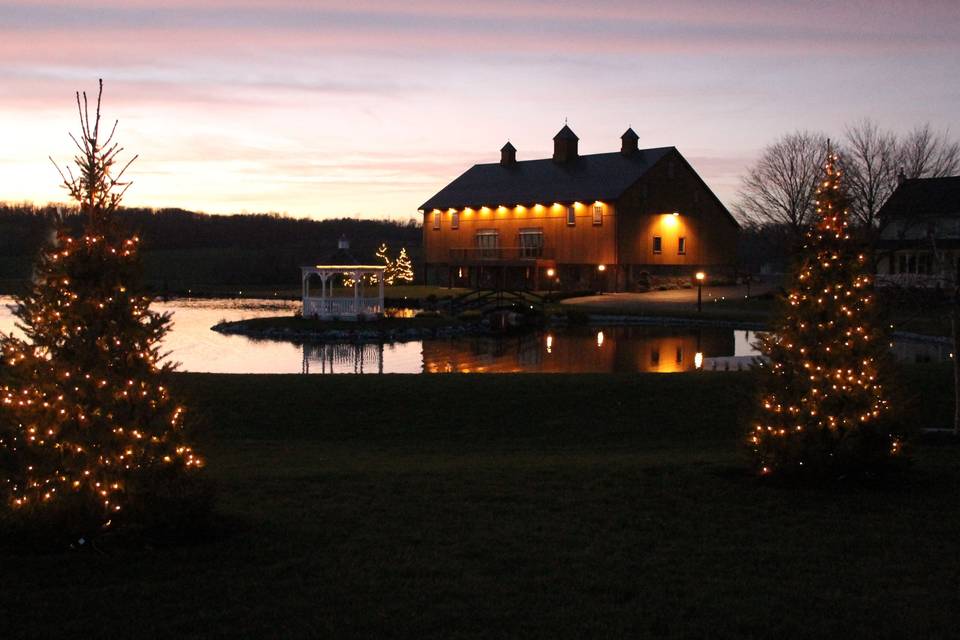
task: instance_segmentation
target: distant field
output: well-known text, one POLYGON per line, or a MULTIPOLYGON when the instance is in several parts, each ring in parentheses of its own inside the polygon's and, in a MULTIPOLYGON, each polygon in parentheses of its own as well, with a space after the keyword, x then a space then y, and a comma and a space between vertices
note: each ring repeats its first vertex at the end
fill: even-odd
MULTIPOLYGON (((305 376, 179 375, 176 383, 206 427, 201 443, 220 489, 221 530, 213 541, 179 548, 117 549, 36 556, 0 554, 5 587, 0 593, 3 637, 107 637, 144 633, 157 636, 473 638, 478 637, 858 638, 954 636, 960 622, 957 581, 960 570, 960 468, 956 444, 917 444, 915 469, 894 482, 801 489, 768 487, 746 474, 737 446, 753 402, 752 375, 699 373, 671 375, 305 376)), ((952 413, 950 372, 946 366, 908 367, 901 386, 912 427, 948 426, 952 413)))

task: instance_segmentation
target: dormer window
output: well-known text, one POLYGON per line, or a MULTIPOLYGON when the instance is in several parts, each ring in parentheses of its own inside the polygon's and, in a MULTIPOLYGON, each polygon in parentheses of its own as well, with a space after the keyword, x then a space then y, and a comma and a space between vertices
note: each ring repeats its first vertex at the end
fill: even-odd
POLYGON ((575 208, 572 204, 566 207, 566 222, 568 226, 575 226, 576 222, 576 215, 575 208))
POLYGON ((599 203, 595 203, 593 206, 593 225, 597 226, 602 225, 603 219, 603 204, 599 203))

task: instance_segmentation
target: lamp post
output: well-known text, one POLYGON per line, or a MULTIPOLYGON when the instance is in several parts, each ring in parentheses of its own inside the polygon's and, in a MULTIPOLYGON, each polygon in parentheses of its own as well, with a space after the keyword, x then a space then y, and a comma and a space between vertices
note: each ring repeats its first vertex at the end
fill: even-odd
POLYGON ((600 291, 601 295, 604 291, 605 285, 604 279, 606 268, 605 264, 601 264, 597 266, 598 273, 600 274, 600 291))
POLYGON ((555 273, 555 269, 551 268, 546 269, 546 273, 548 280, 548 298, 552 298, 552 292, 554 281, 555 273))
POLYGON ((699 314, 702 310, 702 286, 705 279, 706 275, 703 271, 698 271, 695 275, 696 280, 698 289, 697 300, 697 308, 699 314))

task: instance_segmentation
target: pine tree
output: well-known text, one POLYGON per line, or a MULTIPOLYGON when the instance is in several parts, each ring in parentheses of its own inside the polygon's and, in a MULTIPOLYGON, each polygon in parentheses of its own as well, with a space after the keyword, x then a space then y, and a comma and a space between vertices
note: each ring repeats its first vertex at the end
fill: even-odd
POLYGON ((781 318, 760 346, 768 361, 764 368, 761 406, 748 438, 758 472, 764 475, 808 471, 816 473, 841 473, 856 468, 871 468, 902 456, 902 443, 890 431, 890 407, 884 382, 888 374, 889 353, 883 323, 879 321, 867 258, 850 238, 846 197, 837 155, 828 152, 823 177, 817 190, 816 219, 807 236, 781 318))
POLYGON ((22 522, 56 522, 64 535, 89 535, 132 519, 149 520, 157 514, 145 513, 162 503, 169 507, 191 484, 203 462, 187 442, 183 431, 184 408, 175 401, 168 386, 172 365, 161 362, 160 342, 169 328, 170 316, 151 311, 140 280, 139 238, 124 231, 117 209, 129 184, 121 179, 135 157, 118 170, 117 159, 122 149, 112 141, 116 123, 106 140, 101 140, 100 122, 101 80, 94 119, 89 116, 86 94, 76 94, 82 133, 79 141, 71 135, 80 152, 74 158, 78 174, 61 171, 62 182, 86 219, 82 233, 73 236, 60 225, 54 242, 39 255, 31 290, 17 300, 16 316, 26 339, 0 335, 3 364, 0 374, 0 490, 9 517, 22 522))
POLYGON ((410 283, 414 281, 414 273, 412 264, 406 252, 405 248, 402 248, 394 266, 394 270, 393 277, 394 281, 398 280, 410 283))

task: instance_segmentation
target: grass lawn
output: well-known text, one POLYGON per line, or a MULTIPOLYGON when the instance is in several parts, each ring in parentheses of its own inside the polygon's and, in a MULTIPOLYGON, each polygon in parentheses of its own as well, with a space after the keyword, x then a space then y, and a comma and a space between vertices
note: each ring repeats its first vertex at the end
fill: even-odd
MULTIPOLYGON (((646 304, 633 301, 621 308, 583 303, 571 305, 553 305, 554 312, 562 313, 569 309, 588 314, 634 315, 652 317, 681 318, 695 320, 724 321, 766 324, 770 322, 778 306, 771 297, 753 297, 749 299, 737 298, 705 301, 702 306, 702 312, 698 312, 694 303, 651 302, 646 304)), ((885 312, 895 331, 934 336, 950 336, 950 309, 945 304, 934 308, 902 304, 888 307, 885 312)))
MULTIPOLYGON (((180 374, 177 384, 207 428, 201 440, 220 490, 222 533, 210 542, 185 547, 38 555, 0 555, 3 579, 0 603, 3 637, 173 636, 458 638, 463 637, 949 637, 960 624, 960 447, 949 443, 917 445, 915 467, 898 483, 793 489, 765 485, 744 474, 736 444, 753 397, 750 373, 666 375, 542 375, 326 377, 180 374)), ((905 370, 903 389, 915 426, 948 426, 952 412, 949 368, 924 364, 905 370)))

